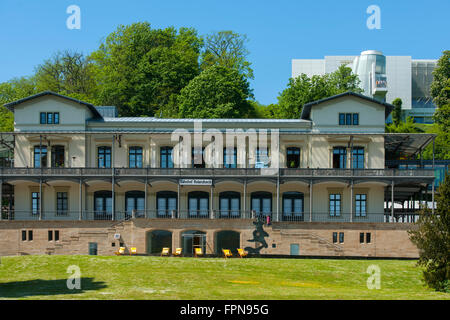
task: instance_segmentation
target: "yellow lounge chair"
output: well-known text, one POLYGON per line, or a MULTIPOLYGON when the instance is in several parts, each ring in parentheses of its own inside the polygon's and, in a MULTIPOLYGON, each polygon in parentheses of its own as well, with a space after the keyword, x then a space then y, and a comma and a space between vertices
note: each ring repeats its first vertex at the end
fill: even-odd
POLYGON ((120 247, 118 251, 119 252, 114 253, 117 255, 124 255, 125 251, 125 247, 120 247))
POLYGON ((225 258, 232 257, 232 254, 230 250, 228 249, 222 249, 223 253, 225 258))
POLYGON ((182 254, 182 248, 176 248, 175 252, 172 254, 175 256, 181 256, 182 254))
POLYGON ((194 253, 195 257, 201 256, 203 255, 203 251, 202 248, 197 247, 197 248, 194 249, 194 253))
POLYGON ((135 247, 131 247, 130 250, 130 255, 137 254, 137 248, 135 247))
POLYGON ((247 256, 248 254, 249 253, 243 250, 245 249, 239 248, 237 250, 240 257, 243 258, 247 256))
POLYGON ((163 248, 161 254, 161 256, 169 256, 170 254, 170 248, 163 248))

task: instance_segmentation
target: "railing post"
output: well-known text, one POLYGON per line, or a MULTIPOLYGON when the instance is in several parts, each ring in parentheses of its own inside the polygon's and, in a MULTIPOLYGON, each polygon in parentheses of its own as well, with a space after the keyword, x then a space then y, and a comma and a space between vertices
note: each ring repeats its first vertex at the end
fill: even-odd
POLYGON ((42 191, 42 177, 40 177, 39 184, 39 220, 42 220, 42 196, 43 198, 42 191))
POLYGON ((4 180, 0 179, 0 222, 2 219, 2 213, 3 215, 2 205, 3 201, 2 203, 3 196, 2 191, 3 181, 4 180))
POLYGON ((394 180, 392 180, 391 187, 391 222, 394 222, 394 180))
POLYGON ((354 183, 352 178, 351 182, 350 197, 350 222, 353 222, 353 193, 354 189, 353 191, 354 185, 353 185, 354 183))
POLYGON ((434 211, 435 203, 434 205, 435 189, 435 138, 433 138, 433 156, 432 160, 433 160, 432 164, 433 174, 432 191, 432 214, 434 214, 435 209, 434 211))
POLYGON ((147 218, 147 208, 148 186, 148 167, 146 170, 145 184, 144 193, 144 217, 147 218))
POLYGON ((82 179, 80 176, 79 183, 79 220, 82 220, 82 179))
POLYGON ((278 169, 277 186, 277 197, 276 206, 277 204, 276 213, 276 222, 280 222, 279 211, 280 190, 280 179, 279 174, 280 169, 278 169))
POLYGON ((247 202, 246 204, 247 200, 246 202, 247 194, 247 179, 245 176, 244 181, 244 188, 243 201, 243 205, 244 217, 245 219, 246 212, 247 202))
POLYGON ((213 190, 214 192, 213 185, 213 181, 212 181, 210 189, 210 219, 214 219, 213 204, 213 190))
POLYGON ((310 207, 310 214, 309 221, 312 222, 312 213, 313 207, 312 209, 313 205, 313 181, 311 178, 310 183, 310 187, 309 185, 310 193, 309 201, 310 207))

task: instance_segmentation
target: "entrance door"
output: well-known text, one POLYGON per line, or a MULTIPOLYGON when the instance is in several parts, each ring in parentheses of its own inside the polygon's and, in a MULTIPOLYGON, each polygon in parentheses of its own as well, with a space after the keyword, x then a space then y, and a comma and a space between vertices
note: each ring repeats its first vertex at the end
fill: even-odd
POLYGON ((194 249, 201 247, 204 254, 206 251, 206 233, 199 231, 187 231, 182 234, 182 242, 183 250, 184 254, 189 255, 193 255, 194 253, 194 249))
POLYGON ((290 255, 299 255, 299 244, 290 244, 290 255))

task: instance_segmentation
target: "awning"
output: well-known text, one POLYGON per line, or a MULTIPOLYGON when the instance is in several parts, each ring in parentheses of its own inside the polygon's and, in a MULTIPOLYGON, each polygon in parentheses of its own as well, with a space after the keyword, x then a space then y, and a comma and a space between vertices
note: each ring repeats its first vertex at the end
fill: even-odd
POLYGON ((390 153, 395 154, 399 153, 403 155, 414 156, 426 147, 436 136, 435 134, 415 133, 386 133, 385 136, 385 149, 386 153, 390 153))

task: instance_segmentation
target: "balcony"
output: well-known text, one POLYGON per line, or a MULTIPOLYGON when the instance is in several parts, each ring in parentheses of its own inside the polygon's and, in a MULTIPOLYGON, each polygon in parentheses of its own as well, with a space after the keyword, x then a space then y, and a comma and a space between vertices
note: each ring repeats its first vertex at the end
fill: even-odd
POLYGON ((302 168, 298 169, 282 168, 278 169, 240 168, 172 168, 168 169, 164 168, 60 168, 0 168, 0 176, 3 180, 16 179, 44 178, 48 180, 52 178, 84 178, 88 179, 117 177, 118 178, 140 178, 144 177, 161 178, 232 178, 272 177, 293 178, 306 178, 310 179, 317 178, 382 178, 386 179, 399 178, 417 178, 434 179, 434 171, 429 169, 415 169, 411 170, 397 169, 310 169, 302 168))
POLYGON ((9 211, 4 209, 1 216, 3 221, 11 220, 22 221, 89 221, 121 221, 133 219, 151 219, 164 221, 168 222, 182 220, 237 220, 241 219, 254 220, 258 218, 266 222, 277 223, 277 222, 288 223, 306 223, 313 222, 348 223, 352 222, 361 223, 412 223, 417 221, 419 217, 419 212, 408 212, 396 213, 393 218, 388 212, 374 213, 367 213, 363 215, 351 214, 347 212, 331 215, 327 212, 312 212, 311 216, 309 212, 297 213, 284 213, 280 211, 278 218, 276 212, 260 213, 250 210, 233 210, 233 212, 226 212, 219 210, 215 210, 211 211, 207 210, 202 211, 182 210, 179 212, 173 209, 169 212, 158 210, 142 210, 133 212, 117 211, 113 214, 112 212, 96 211, 68 211, 63 213, 54 211, 42 210, 42 217, 38 212, 13 210, 9 211), (269 221, 266 217, 270 217, 269 221))

